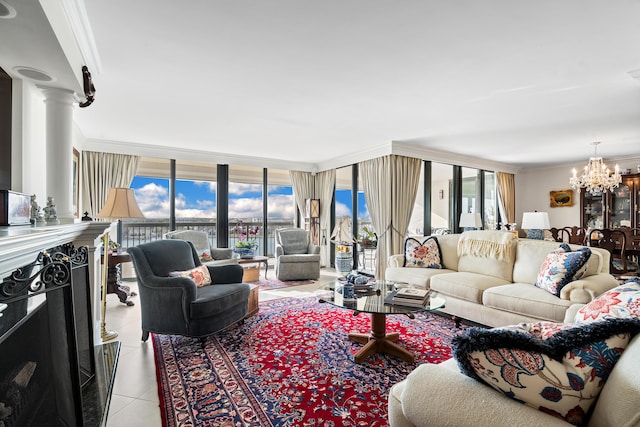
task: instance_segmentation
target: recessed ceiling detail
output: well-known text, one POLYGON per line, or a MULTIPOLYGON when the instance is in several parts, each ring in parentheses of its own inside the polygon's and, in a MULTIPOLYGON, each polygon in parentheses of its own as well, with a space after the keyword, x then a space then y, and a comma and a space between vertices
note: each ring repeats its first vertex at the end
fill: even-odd
POLYGON ((13 68, 15 72, 26 78, 39 82, 51 82, 55 81, 55 78, 49 75, 42 71, 30 67, 18 66, 13 68))
POLYGON ((4 0, 0 0, 0 19, 10 19, 15 17, 17 13, 15 9, 5 1, 4 0))

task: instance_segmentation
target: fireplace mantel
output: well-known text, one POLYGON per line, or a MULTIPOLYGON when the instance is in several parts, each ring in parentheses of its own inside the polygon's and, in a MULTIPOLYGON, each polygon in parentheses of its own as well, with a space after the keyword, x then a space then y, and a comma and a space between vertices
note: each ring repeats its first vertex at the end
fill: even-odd
POLYGON ((42 250, 67 243, 74 243, 78 246, 84 246, 95 247, 94 243, 112 224, 108 222, 80 222, 74 223, 35 227, 31 226, 12 226, 0 227, 0 277, 4 277, 16 269, 33 261, 42 250))

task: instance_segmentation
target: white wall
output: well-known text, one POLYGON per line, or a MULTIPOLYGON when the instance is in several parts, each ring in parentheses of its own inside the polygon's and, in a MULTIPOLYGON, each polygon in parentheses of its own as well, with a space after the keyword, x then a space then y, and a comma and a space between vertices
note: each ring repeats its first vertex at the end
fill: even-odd
MULTIPOLYGON (((550 227, 580 226, 580 195, 574 190, 574 205, 570 207, 550 207, 550 191, 554 191, 570 189, 569 179, 574 168, 580 172, 588 160, 590 154, 586 153, 584 162, 579 164, 522 170, 515 176, 516 194, 516 220, 519 230, 521 224, 523 212, 534 211, 544 211, 549 213, 550 227)), ((617 163, 621 169, 630 168, 632 173, 637 173, 637 167, 640 163, 640 154, 638 157, 613 160, 604 159, 606 164, 612 169, 617 163)))

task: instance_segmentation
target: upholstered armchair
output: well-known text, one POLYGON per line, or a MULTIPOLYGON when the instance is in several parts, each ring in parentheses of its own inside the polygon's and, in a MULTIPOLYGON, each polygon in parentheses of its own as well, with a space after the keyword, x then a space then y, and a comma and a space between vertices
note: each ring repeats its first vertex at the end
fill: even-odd
POLYGON ((209 239, 207 233, 203 231, 193 230, 179 230, 169 232, 164 235, 164 239, 177 239, 189 241, 193 244, 197 252, 202 263, 209 266, 214 265, 237 264, 237 260, 233 258, 233 252, 231 248, 214 248, 210 247, 209 239))
POLYGON ((276 262, 275 267, 276 275, 279 280, 295 280, 318 279, 320 276, 320 247, 312 244, 310 240, 310 235, 309 231, 297 228, 276 229, 276 235, 275 250, 276 262))
POLYGON ((247 313, 250 285, 242 283, 243 269, 239 264, 205 266, 210 276, 211 284, 199 287, 195 284, 196 276, 188 277, 185 273, 202 266, 197 253, 192 243, 184 240, 171 239, 155 241, 128 248, 138 279, 142 326, 142 340, 147 341, 150 332, 162 334, 172 334, 203 338, 243 320, 247 313))

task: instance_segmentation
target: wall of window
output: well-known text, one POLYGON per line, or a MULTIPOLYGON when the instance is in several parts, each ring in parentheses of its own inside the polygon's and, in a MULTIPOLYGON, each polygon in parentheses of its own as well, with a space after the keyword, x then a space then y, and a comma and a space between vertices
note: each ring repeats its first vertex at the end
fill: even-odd
POLYGON ((267 169, 267 234, 267 252, 268 256, 273 256, 275 249, 275 230, 282 228, 295 227, 296 206, 293 196, 293 189, 291 185, 291 181, 287 170, 271 169, 267 169))
POLYGON ((452 198, 453 166, 445 164, 433 162, 431 165, 432 172, 431 187, 431 231, 427 230, 426 235, 433 234, 442 230, 455 230, 455 225, 451 213, 452 198))

